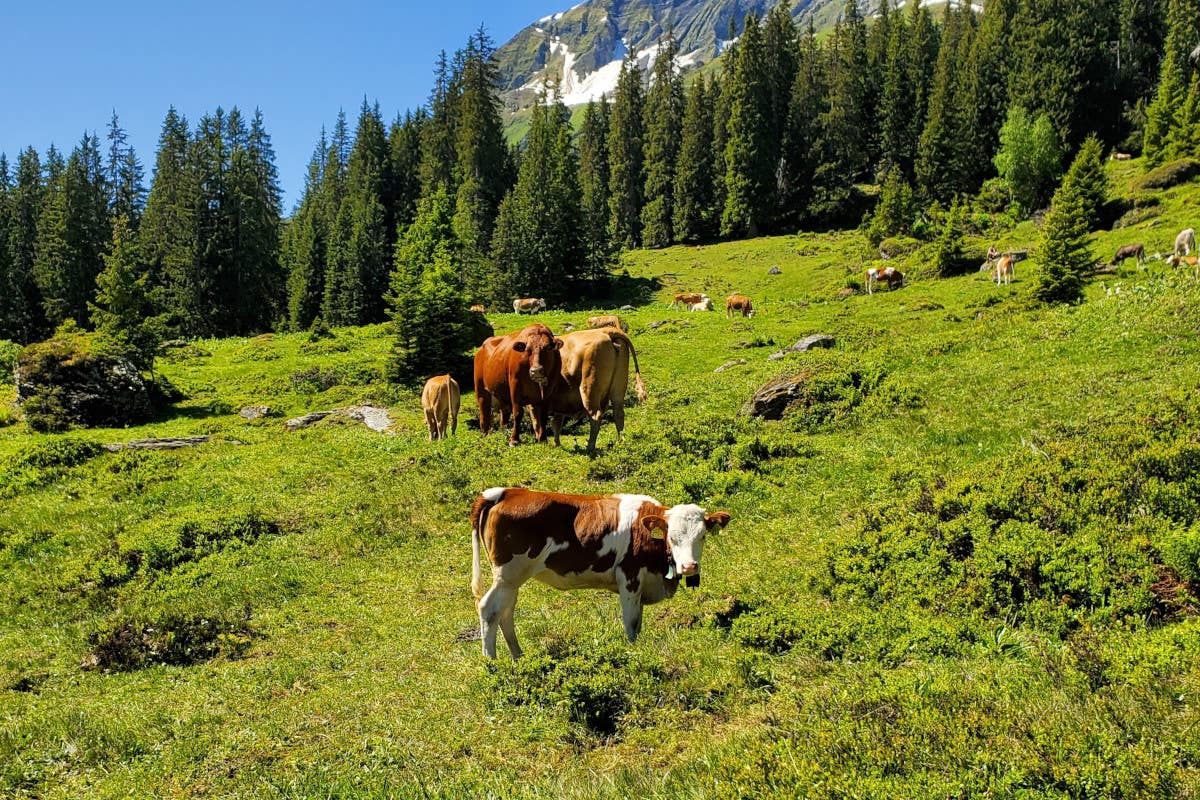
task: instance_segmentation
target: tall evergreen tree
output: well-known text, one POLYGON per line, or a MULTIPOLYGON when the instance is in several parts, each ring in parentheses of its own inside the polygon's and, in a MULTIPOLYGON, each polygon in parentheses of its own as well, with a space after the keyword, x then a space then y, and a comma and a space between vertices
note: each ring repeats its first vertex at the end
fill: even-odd
POLYGON ((10 218, 6 239, 0 244, 7 252, 13 294, 9 300, 12 316, 12 338, 23 343, 33 342, 49 332, 43 313, 43 306, 35 278, 35 258, 38 223, 45 189, 40 161, 37 151, 30 147, 19 154, 9 202, 10 218))
POLYGON ((144 184, 144 170, 114 110, 109 124, 107 136, 109 145, 106 173, 109 195, 109 210, 113 218, 124 216, 132 228, 136 229, 146 202, 146 190, 144 184))
POLYGON ((914 175, 914 141, 910 138, 911 118, 916 98, 915 88, 911 80, 910 52, 907 43, 910 37, 910 29, 905 19, 897 13, 891 21, 877 115, 880 133, 880 173, 887 174, 893 167, 899 170, 903 177, 911 180, 914 175))
MULTIPOLYGON (((620 248, 635 248, 641 243, 641 213, 644 201, 643 146, 644 139, 642 74, 632 50, 622 64, 611 114, 608 138, 610 179, 610 228, 613 244, 620 248)), ((528 150, 522 161, 522 172, 530 156, 528 150)))
POLYGON ((139 369, 150 370, 162 335, 160 322, 154 310, 148 285, 148 276, 140 257, 136 232, 131 229, 127 218, 118 215, 113 224, 113 238, 110 250, 104 257, 105 269, 98 275, 95 302, 91 304, 91 315, 97 331, 106 335, 118 344, 126 355, 139 369))
POLYGON ((20 330, 20 318, 22 314, 22 299, 8 244, 14 222, 12 196, 13 192, 10 167, 5 153, 0 153, 0 339, 16 339, 20 330))
POLYGON ((969 160, 979 155, 963 151, 968 128, 965 117, 963 77, 966 68, 965 55, 971 49, 972 21, 969 6, 963 6, 961 11, 947 4, 942 37, 926 124, 918 143, 916 173, 919 188, 926 201, 948 202, 957 194, 968 190, 969 160))
POLYGON ((716 90, 715 84, 709 90, 703 78, 697 78, 692 84, 688 93, 682 127, 680 151, 674 190, 673 224, 676 240, 684 242, 704 241, 715 235, 717 230, 717 219, 714 176, 713 127, 713 95, 716 90))
POLYGON ((608 230, 610 169, 607 137, 610 125, 610 109, 606 97, 602 95, 599 102, 589 102, 586 108, 578 139, 580 187, 588 281, 598 288, 607 281, 612 248, 608 230))
POLYGON ((659 47, 654 61, 651 86, 646 98, 643 126, 646 132, 645 149, 645 185, 643 195, 645 203, 641 213, 643 245, 647 247, 660 249, 675 242, 673 224, 674 183, 679 153, 684 101, 682 81, 675 68, 675 60, 678 50, 674 37, 668 37, 659 47))
POLYGON ((833 34, 828 110, 824 116, 823 123, 834 170, 842 171, 852 182, 866 177, 871 167, 870 138, 869 133, 873 116, 870 67, 866 43, 866 24, 859 10, 857 0, 846 0, 842 17, 833 34))
POLYGON ((194 269, 199 240, 196 224, 198 189, 195 172, 190 159, 190 140, 187 120, 170 107, 164 120, 159 139, 154 176, 139 231, 142 257, 149 273, 149 284, 166 316, 169 326, 179 332, 185 329, 184 321, 195 278, 194 269))
POLYGON ((1168 19, 1169 27, 1157 91, 1147 110, 1143 148, 1149 162, 1155 164, 1189 154, 1186 146, 1190 135, 1188 121, 1183 117, 1193 76, 1197 74, 1197 67, 1190 58, 1191 51, 1200 40, 1200 0, 1170 0, 1168 19))
POLYGON ((1065 181, 1055 193, 1043 225, 1034 257, 1035 263, 1040 269, 1034 287, 1034 297, 1045 303, 1073 303, 1081 299, 1084 282, 1094 261, 1090 246, 1083 200, 1072 184, 1065 181))
POLYGON ((434 192, 440 187, 445 188, 452 196, 456 191, 454 170, 457 162, 455 147, 457 136, 457 89, 458 77, 453 71, 446 52, 442 50, 435 65, 435 83, 428 102, 429 116, 422 128, 422 148, 419 172, 424 195, 434 192))
POLYGON ((807 30, 800 44, 797 73, 791 91, 790 109, 783 140, 783 180, 781 190, 781 205, 788 215, 785 219, 794 224, 805 218, 820 217, 820 208, 826 208, 830 181, 848 187, 848 179, 833 169, 826 168, 819 180, 818 171, 826 161, 825 154, 827 141, 822 124, 828 109, 828 93, 825 55, 817 42, 814 25, 810 17, 807 30))
POLYGON ((721 218, 721 233, 727 236, 757 236, 770 221, 774 211, 776 151, 771 145, 773 134, 768 128, 772 111, 771 86, 761 26, 755 17, 747 16, 729 80, 731 102, 726 148, 725 203, 721 218))
POLYGON ((1072 163, 1063 182, 1069 184, 1078 196, 1088 231, 1099 228, 1101 210, 1108 201, 1109 191, 1109 181, 1105 165, 1104 148, 1099 139, 1094 135, 1086 139, 1072 163))
MULTIPOLYGON (((236 204, 236 215, 232 218, 234 249, 231 281, 226 282, 225 301, 232 310, 233 320, 227 331, 242 334, 265 330, 282 317, 285 279, 282 267, 280 250, 282 203, 274 152, 260 109, 256 109, 246 137, 235 142, 230 167, 231 198, 236 204)), ((379 280, 378 291, 382 295, 384 278, 379 280)))
POLYGON ((320 182, 327 146, 323 130, 321 139, 309 163, 303 195, 284 232, 282 243, 282 259, 287 278, 287 314, 289 325, 296 330, 309 328, 319 314, 324 292, 328 230, 325 219, 321 213, 320 182))
POLYGON ((422 108, 414 112, 406 113, 404 117, 393 122, 389 134, 389 161, 384 193, 387 232, 394 245, 398 230, 412 222, 416 214, 417 202, 421 195, 420 173, 422 128, 428 116, 422 108))

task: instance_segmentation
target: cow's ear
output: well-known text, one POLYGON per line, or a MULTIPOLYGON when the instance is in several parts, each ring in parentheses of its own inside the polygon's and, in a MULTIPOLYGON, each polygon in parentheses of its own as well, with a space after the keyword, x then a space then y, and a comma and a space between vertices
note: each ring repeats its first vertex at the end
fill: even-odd
POLYGON ((525 352, 527 348, 526 342, 520 340, 513 343, 512 347, 514 351, 521 352, 525 352))
POLYGON ((715 527, 723 528, 728 525, 731 519, 731 515, 726 512, 715 512, 705 517, 705 521, 706 529, 711 530, 715 527))
POLYGON ((554 340, 554 345, 556 350, 561 350, 564 344, 562 339, 555 337, 554 340))
POLYGON ((648 515, 641 518, 641 526, 655 539, 665 539, 668 528, 667 520, 663 517, 658 515, 648 515))

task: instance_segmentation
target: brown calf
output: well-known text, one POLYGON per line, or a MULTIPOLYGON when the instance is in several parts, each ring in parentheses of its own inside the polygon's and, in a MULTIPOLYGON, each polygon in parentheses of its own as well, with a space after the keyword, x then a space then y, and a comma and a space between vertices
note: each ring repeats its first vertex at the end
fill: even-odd
POLYGON ((751 302, 747 296, 739 294, 732 294, 727 299, 727 303, 726 308, 727 318, 731 318, 735 311, 740 312, 742 316, 748 318, 753 315, 753 310, 751 302))
POLYGON ((688 586, 699 586, 701 552, 707 532, 727 525, 731 517, 726 511, 709 514, 697 505, 678 505, 668 508, 653 498, 640 495, 570 495, 539 492, 520 488, 491 488, 477 497, 471 510, 472 540, 472 590, 477 602, 484 656, 495 659, 497 630, 502 632, 513 659, 521 656, 513 619, 518 590, 532 578, 559 589, 590 588, 612 591, 619 595, 626 637, 633 643, 642 629, 643 607, 674 596, 682 575, 688 586), (492 566, 492 585, 485 593, 481 564, 481 550, 486 552, 492 566))
POLYGON ((701 293, 678 293, 673 296, 673 301, 672 306, 677 308, 682 307, 690 307, 700 303, 708 299, 706 294, 701 293))
POLYGON ((1115 267, 1121 265, 1129 258, 1136 258, 1139 265, 1145 263, 1146 259, 1144 247, 1141 243, 1123 245, 1116 252, 1112 260, 1111 265, 1115 267))
POLYGON ((549 328, 538 322, 515 333, 487 339, 476 353, 474 364, 474 382, 479 414, 481 432, 486 435, 491 429, 493 399, 500 410, 501 426, 507 427, 510 413, 512 418, 511 446, 518 444, 520 423, 524 406, 530 405, 535 438, 539 443, 546 440, 545 425, 549 408, 549 401, 561 379, 561 360, 559 352, 563 341, 555 337, 549 328))
POLYGON ((460 389, 456 381, 448 374, 429 379, 424 386, 421 397, 422 404, 429 432, 429 441, 446 438, 448 425, 451 434, 456 433, 458 412, 460 407, 460 389))

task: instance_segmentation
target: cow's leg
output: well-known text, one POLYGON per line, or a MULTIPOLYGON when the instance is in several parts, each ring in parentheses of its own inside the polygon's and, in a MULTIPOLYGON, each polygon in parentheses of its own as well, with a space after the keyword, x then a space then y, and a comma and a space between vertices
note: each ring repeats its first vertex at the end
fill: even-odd
POLYGON ((519 434, 520 424, 523 413, 523 406, 514 398, 511 410, 512 418, 512 428, 510 438, 510 446, 516 446, 519 442, 519 434))
POLYGON ((429 441, 434 441, 436 432, 436 424, 432 410, 428 408, 424 410, 425 419, 429 432, 429 441))
POLYGON ((546 428, 548 412, 546 406, 541 404, 535 404, 530 406, 530 414, 535 440, 536 442, 543 443, 547 441, 547 432, 546 428))
POLYGON ((623 589, 620 593, 620 599, 625 633, 629 642, 635 642, 641 630, 643 617, 643 606, 640 594, 627 591, 623 589))
POLYGON ((521 651, 516 641, 512 618, 517 596, 517 587, 496 579, 491 588, 479 602, 478 607, 481 629, 481 635, 484 657, 496 659, 496 639, 498 630, 503 629, 506 642, 514 658, 520 657, 521 651))
POLYGON ((492 398, 490 393, 480 383, 476 383, 476 394, 481 434, 487 435, 490 431, 492 414, 492 398))
POLYGON ((602 423, 603 411, 594 411, 589 414, 589 424, 590 426, 587 452, 590 453, 595 453, 598 436, 602 423))
POLYGON ((452 406, 450 413, 450 430, 452 435, 456 435, 457 425, 458 408, 456 406, 452 406))
POLYGON ((560 435, 564 420, 563 415, 559 414, 552 414, 550 420, 554 437, 554 445, 561 448, 560 435))

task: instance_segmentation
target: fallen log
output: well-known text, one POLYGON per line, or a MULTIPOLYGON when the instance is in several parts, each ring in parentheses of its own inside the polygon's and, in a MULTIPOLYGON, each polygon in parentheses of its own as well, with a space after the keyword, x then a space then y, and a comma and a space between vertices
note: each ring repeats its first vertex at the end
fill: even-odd
MULTIPOLYGON (((195 436, 193 437, 163 438, 153 438, 137 440, 126 443, 115 443, 102 445, 109 452, 119 452, 127 450, 171 450, 198 446, 211 442, 211 436, 195 436)), ((242 444, 242 442, 230 439, 221 441, 231 444, 242 444)))

